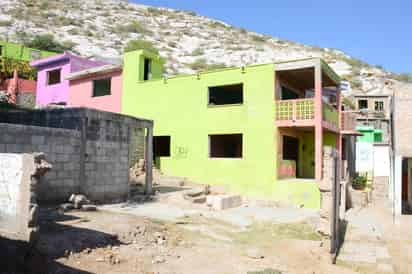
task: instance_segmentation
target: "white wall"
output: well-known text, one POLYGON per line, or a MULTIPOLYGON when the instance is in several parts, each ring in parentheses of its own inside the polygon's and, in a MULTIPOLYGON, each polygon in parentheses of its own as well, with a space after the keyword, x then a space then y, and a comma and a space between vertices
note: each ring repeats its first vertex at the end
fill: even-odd
POLYGON ((394 211, 396 215, 401 215, 402 211, 402 157, 396 154, 395 159, 395 164, 394 166, 395 170, 394 179, 395 188, 394 186, 395 192, 393 196, 394 198, 393 204, 394 202, 394 211))
POLYGON ((374 176, 377 177, 383 176, 388 177, 390 176, 390 159, 389 146, 374 146, 373 149, 373 168, 374 176))

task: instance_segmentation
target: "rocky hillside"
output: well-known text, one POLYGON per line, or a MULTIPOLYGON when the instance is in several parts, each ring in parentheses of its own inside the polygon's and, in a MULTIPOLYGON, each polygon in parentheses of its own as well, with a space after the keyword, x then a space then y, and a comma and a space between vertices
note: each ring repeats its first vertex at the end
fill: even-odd
POLYGON ((190 73, 199 70, 230 66, 238 66, 246 64, 266 63, 308 57, 322 57, 343 77, 349 80, 354 88, 366 91, 380 89, 389 83, 387 79, 394 76, 381 68, 371 66, 357 59, 352 58, 339 50, 309 46, 273 37, 262 35, 190 12, 134 4, 119 0, 58 0, 54 1, 42 0, 0 0, 2 11, 0 15, 0 39, 21 42, 33 35, 48 33, 53 34, 56 39, 67 45, 73 46, 73 50, 85 56, 104 56, 110 58, 120 58, 126 43, 130 40, 141 39, 152 42, 166 60, 167 74, 190 73))

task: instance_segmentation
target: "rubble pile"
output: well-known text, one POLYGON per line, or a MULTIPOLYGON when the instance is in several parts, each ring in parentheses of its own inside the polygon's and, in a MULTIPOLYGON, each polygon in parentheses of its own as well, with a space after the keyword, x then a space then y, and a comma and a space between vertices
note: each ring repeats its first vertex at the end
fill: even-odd
POLYGON ((75 209, 86 211, 96 211, 97 209, 96 205, 92 204, 90 200, 88 200, 86 196, 82 194, 72 194, 69 198, 67 203, 64 203, 59 206, 60 207, 58 208, 64 212, 75 209))

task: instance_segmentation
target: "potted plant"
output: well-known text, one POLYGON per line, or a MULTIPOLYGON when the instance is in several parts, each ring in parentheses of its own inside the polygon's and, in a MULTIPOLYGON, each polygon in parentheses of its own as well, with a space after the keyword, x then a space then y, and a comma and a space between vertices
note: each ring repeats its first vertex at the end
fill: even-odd
POLYGON ((366 175, 362 175, 356 174, 355 178, 353 179, 352 186, 355 190, 364 190, 366 188, 367 182, 367 177, 366 175))

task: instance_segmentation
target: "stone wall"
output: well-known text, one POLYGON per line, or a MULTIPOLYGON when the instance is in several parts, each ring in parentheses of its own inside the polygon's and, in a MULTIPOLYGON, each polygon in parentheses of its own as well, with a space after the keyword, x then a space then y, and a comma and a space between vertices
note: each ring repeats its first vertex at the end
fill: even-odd
POLYGON ((87 195, 90 200, 97 202, 107 202, 116 200, 125 200, 129 194, 129 167, 144 157, 145 140, 144 129, 154 126, 152 121, 137 119, 123 115, 82 108, 26 111, 16 111, 0 113, 0 132, 8 132, 0 136, 0 152, 8 152, 17 153, 44 152, 50 162, 54 167, 52 171, 46 175, 39 192, 39 200, 43 202, 58 202, 66 200, 73 193, 81 193, 87 195))

